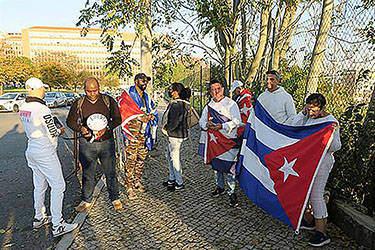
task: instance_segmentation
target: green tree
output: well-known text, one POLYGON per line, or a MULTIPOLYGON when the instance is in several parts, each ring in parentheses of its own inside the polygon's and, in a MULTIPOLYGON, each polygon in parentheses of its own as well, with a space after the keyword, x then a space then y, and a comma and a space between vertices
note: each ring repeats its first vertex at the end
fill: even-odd
POLYGON ((68 83, 72 80, 72 76, 69 73, 64 67, 57 63, 53 62, 44 62, 39 65, 40 78, 43 82, 47 84, 52 88, 65 88, 69 86, 68 83))

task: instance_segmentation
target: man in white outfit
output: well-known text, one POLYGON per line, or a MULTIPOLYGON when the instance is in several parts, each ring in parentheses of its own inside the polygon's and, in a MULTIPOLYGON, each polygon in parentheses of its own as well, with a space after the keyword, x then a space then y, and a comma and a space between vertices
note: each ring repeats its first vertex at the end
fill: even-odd
POLYGON ((296 115, 296 111, 293 99, 291 95, 287 93, 283 87, 279 86, 280 80, 280 74, 275 70, 271 70, 266 72, 266 76, 267 88, 257 99, 272 117, 274 119, 278 122, 286 125, 290 125, 296 115))
POLYGON ((52 115, 50 109, 46 106, 44 101, 46 85, 38 78, 31 78, 26 81, 25 87, 28 92, 28 96, 25 103, 20 107, 19 115, 24 127, 28 141, 27 149, 25 153, 28 165, 32 170, 33 174, 34 194, 34 204, 35 214, 33 224, 33 228, 39 228, 52 221, 53 226, 52 228, 53 236, 56 237, 72 231, 79 225, 77 224, 69 224, 64 221, 62 217, 62 206, 65 188, 65 183, 60 163, 57 154, 57 143, 58 137, 64 133, 66 129, 60 124, 55 124, 55 119, 52 115), (50 204, 51 216, 46 216, 46 209, 44 204, 45 196, 48 185, 51 187, 50 204), (61 126, 59 129, 57 125, 61 126))

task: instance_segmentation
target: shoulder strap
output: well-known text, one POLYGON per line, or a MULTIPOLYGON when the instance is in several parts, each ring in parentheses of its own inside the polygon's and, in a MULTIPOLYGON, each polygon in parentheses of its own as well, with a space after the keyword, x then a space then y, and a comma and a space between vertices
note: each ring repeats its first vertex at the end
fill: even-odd
POLYGON ((80 122, 83 122, 83 118, 82 107, 84 100, 85 96, 83 96, 78 99, 77 108, 77 112, 79 116, 80 120, 80 122))
POLYGON ((108 110, 110 110, 110 97, 108 95, 104 94, 102 94, 103 101, 105 104, 108 110))

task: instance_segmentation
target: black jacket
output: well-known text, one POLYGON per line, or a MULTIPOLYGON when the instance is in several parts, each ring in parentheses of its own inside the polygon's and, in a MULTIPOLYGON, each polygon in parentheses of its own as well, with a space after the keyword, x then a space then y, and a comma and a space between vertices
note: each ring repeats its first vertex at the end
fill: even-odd
POLYGON ((187 115, 190 108, 190 106, 189 102, 181 100, 182 99, 179 99, 171 101, 168 114, 167 121, 165 128, 167 132, 169 137, 178 138, 184 138, 182 139, 188 138, 188 137, 187 115))

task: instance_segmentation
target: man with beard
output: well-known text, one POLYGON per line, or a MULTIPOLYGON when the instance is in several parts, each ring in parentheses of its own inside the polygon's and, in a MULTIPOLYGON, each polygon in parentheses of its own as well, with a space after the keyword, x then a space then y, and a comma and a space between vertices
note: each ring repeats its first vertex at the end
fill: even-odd
POLYGON ((144 73, 140 73, 135 76, 134 81, 135 84, 122 94, 119 100, 120 108, 122 119, 122 125, 127 127, 126 131, 124 131, 127 138, 126 147, 126 161, 125 166, 126 172, 125 185, 128 197, 130 200, 137 199, 138 195, 136 191, 142 192, 146 191, 142 183, 142 176, 145 160, 148 154, 148 150, 152 150, 156 137, 156 130, 158 122, 158 114, 156 110, 156 107, 151 98, 145 91, 151 78, 144 73), (134 110, 138 110, 137 114, 133 113, 134 110))
POLYGON ((68 126, 76 132, 80 132, 82 136, 79 140, 79 159, 82 165, 83 172, 82 179, 82 201, 76 208, 77 211, 83 211, 91 205, 91 200, 95 185, 95 176, 97 161, 99 159, 104 171, 109 197, 115 210, 122 210, 122 202, 119 200, 117 175, 115 169, 116 160, 115 155, 115 149, 112 130, 116 127, 121 124, 121 118, 117 103, 112 97, 99 93, 99 83, 97 79, 93 78, 88 78, 84 83, 86 95, 76 100, 71 107, 66 121, 68 126), (105 124, 105 128, 99 128, 96 130, 94 125, 105 124))

